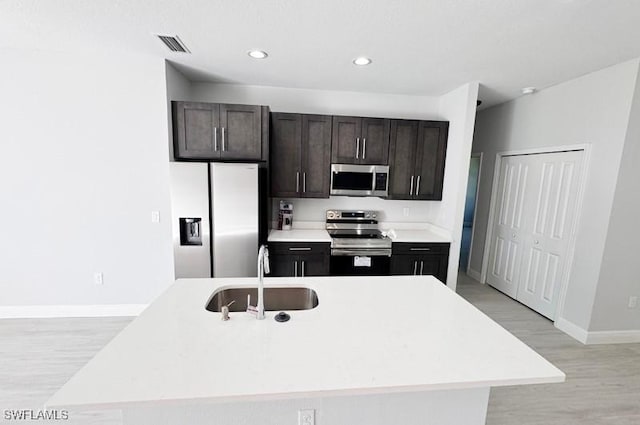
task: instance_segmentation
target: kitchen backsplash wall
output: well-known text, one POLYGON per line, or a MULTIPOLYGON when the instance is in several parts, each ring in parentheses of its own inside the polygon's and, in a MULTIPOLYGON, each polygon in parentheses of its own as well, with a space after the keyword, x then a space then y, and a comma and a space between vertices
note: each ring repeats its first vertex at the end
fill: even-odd
POLYGON ((328 199, 304 199, 274 198, 272 205, 273 217, 277 219, 280 199, 286 199, 294 204, 293 218, 295 223, 301 221, 323 222, 325 218, 325 211, 331 209, 352 210, 357 209, 381 211, 379 221, 394 222, 433 222, 435 214, 439 208, 439 201, 414 201, 386 200, 374 197, 355 197, 333 196, 328 199))

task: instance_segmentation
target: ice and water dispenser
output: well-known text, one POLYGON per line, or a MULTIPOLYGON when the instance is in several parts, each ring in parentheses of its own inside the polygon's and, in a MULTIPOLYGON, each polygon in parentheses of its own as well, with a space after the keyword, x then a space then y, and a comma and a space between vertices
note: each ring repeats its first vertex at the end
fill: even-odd
POLYGON ((179 219, 180 227, 180 245, 202 245, 202 229, 202 218, 183 218, 185 217, 179 219))

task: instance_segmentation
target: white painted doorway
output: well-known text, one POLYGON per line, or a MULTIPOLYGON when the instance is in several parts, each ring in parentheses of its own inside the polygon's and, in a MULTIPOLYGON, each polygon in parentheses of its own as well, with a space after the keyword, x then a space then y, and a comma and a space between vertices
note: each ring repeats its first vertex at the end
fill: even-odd
POLYGON ((499 165, 493 212, 487 275, 487 283, 550 319, 555 319, 558 302, 569 264, 574 225, 578 210, 578 194, 582 186, 581 182, 584 157, 584 150, 566 151, 502 156, 499 165))

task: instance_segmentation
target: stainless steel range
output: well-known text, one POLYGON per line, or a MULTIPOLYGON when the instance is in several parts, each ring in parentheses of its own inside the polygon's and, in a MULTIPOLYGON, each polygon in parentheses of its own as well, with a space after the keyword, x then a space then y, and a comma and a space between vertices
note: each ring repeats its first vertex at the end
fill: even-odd
POLYGON ((331 259, 330 263, 331 275, 389 275, 392 241, 379 230, 377 220, 379 213, 375 211, 349 210, 327 210, 326 215, 326 228, 332 239, 331 244, 331 259))

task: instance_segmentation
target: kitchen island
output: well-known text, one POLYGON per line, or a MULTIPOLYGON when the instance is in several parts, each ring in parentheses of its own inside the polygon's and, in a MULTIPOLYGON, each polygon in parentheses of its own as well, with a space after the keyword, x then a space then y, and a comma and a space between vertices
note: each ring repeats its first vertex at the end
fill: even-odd
POLYGON ((265 287, 302 286, 316 290, 319 305, 311 310, 289 311, 292 320, 281 324, 273 319, 277 312, 269 311, 261 322, 245 312, 231 313, 230 321, 221 321, 221 314, 204 309, 213 293, 224 287, 255 286, 257 279, 185 279, 177 281, 101 351, 48 401, 47 408, 88 409, 122 409, 124 424, 215 424, 257 423, 271 425, 297 424, 299 410, 314 409, 318 425, 357 423, 377 425, 390 424, 484 424, 490 387, 495 386, 563 382, 564 374, 492 320, 431 276, 345 277, 265 278, 265 287))

